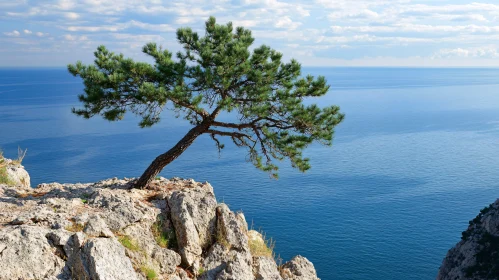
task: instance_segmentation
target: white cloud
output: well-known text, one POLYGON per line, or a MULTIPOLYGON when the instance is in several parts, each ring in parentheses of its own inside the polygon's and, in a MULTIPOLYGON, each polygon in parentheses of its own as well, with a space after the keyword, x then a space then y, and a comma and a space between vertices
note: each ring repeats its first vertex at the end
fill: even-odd
POLYGON ((499 49, 495 46, 487 46, 483 47, 465 48, 443 49, 440 50, 431 57, 433 58, 451 58, 455 57, 468 58, 499 58, 499 49))
POLYGON ((28 34, 32 34, 32 31, 25 29, 23 31, 24 33, 30 35, 28 34))
POLYGON ((36 32, 36 36, 40 37, 44 37, 48 35, 48 33, 36 32))
POLYGON ((287 16, 285 16, 277 20, 276 24, 275 22, 275 27, 280 28, 285 28, 291 30, 293 30, 299 27, 302 23, 298 22, 294 22, 287 16))
POLYGON ((16 30, 15 30, 11 32, 5 32, 4 34, 7 36, 13 37, 17 37, 20 36, 20 32, 16 30))
POLYGON ((151 24, 133 20, 123 23, 117 23, 113 25, 89 26, 70 26, 65 28, 66 30, 74 32, 84 31, 85 32, 106 32, 104 31, 112 32, 116 32, 134 27, 146 30, 163 32, 174 31, 174 28, 167 24, 151 24))
POLYGON ((76 13, 72 12, 66 12, 68 13, 64 13, 64 17, 68 19, 75 20, 81 17, 80 16, 80 15, 76 13))
POLYGON ((87 41, 88 39, 88 37, 86 36, 77 36, 69 34, 65 34, 67 35, 64 35, 64 39, 68 41, 87 41))

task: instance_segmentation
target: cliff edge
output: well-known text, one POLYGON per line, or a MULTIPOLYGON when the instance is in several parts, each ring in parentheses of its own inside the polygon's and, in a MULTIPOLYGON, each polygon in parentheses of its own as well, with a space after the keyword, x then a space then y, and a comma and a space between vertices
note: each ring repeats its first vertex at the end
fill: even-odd
POLYGON ((499 199, 496 202, 481 210, 478 216, 470 222, 467 230, 462 233, 461 241, 454 246, 447 254, 440 268, 437 278, 437 280, 484 279, 499 279, 499 199))
POLYGON ((167 179, 161 177, 156 179, 151 190, 132 189, 132 180, 116 178, 88 184, 43 184, 31 189, 28 184, 20 184, 16 187, 0 184, 0 279, 161 279, 181 280, 192 279, 228 279, 317 280, 316 272, 312 263, 300 255, 281 266, 277 265, 266 242, 260 233, 249 230, 243 213, 233 213, 226 204, 217 203, 211 184, 175 178, 167 179))

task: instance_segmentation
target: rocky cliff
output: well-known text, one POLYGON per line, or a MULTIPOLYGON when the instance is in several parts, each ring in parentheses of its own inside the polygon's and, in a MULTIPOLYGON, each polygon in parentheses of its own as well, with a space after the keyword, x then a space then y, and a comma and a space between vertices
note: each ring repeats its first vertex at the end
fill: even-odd
POLYGON ((468 229, 462 233, 462 237, 460 242, 448 252, 440 268, 437 278, 437 280, 481 279, 499 279, 499 199, 496 202, 481 210, 479 215, 469 223, 468 229))
POLYGON ((158 178, 150 190, 131 189, 131 179, 121 179, 116 178, 89 184, 41 184, 36 189, 20 183, 15 186, 0 185, 0 279, 172 279, 232 279, 236 280, 257 279, 307 279, 318 280, 313 264, 304 257, 298 256, 281 266, 277 265, 266 242, 260 233, 249 230, 243 214, 232 212, 226 204, 217 203, 212 186, 208 183, 199 183, 192 180, 158 178))

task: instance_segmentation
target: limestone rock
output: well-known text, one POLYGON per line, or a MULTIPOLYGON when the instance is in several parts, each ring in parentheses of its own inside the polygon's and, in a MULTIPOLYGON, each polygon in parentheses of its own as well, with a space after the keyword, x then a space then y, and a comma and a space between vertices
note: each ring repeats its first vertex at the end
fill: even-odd
POLYGON ((88 220, 83 230, 84 233, 90 236, 99 237, 113 237, 114 235, 103 220, 104 219, 101 219, 99 215, 92 215, 88 220))
POLYGON ((217 208, 217 224, 218 236, 223 239, 223 242, 227 242, 230 247, 238 250, 249 251, 248 243, 247 228, 246 223, 239 218, 232 212, 230 210, 226 204, 220 204, 217 208))
POLYGON ((270 257, 256 257, 253 261, 253 270, 255 277, 256 280, 282 280, 282 277, 281 277, 277 268, 277 265, 274 259, 270 257))
POLYGON ((5 167, 7 175, 7 179, 11 182, 13 186, 24 188, 30 188, 30 177, 28 173, 22 165, 14 163, 16 162, 14 161, 9 159, 3 158, 0 155, 0 160, 5 167))
POLYGON ((181 262, 181 258, 180 255, 175 252, 175 251, 164 248, 158 248, 154 250, 152 254, 152 258, 157 262, 161 273, 172 274, 175 272, 177 266, 179 266, 181 262))
POLYGON ((125 249, 115 239, 109 238, 92 238, 88 240, 80 251, 74 255, 70 262, 73 263, 72 275, 79 279, 112 280, 110 279, 123 280, 127 280, 140 279, 134 270, 130 260, 125 254, 125 249))
POLYGON ((284 264, 281 269, 281 275, 284 280, 320 280, 317 278, 316 271, 313 265, 309 260, 304 257, 297 255, 290 261, 284 264))
POLYGON ((204 184, 194 188, 186 188, 175 192, 168 198, 168 202, 171 217, 176 233, 177 240, 182 261, 186 266, 191 266, 197 263, 202 253, 204 248, 208 247, 211 243, 212 236, 214 232, 215 222, 215 216, 216 200, 213 192, 213 188, 208 184, 204 184))
MULTIPOLYGON (((147 279, 146 274, 141 268, 145 267, 155 272, 159 279, 194 280, 243 280, 262 279, 281 280, 275 262, 270 257, 253 256, 248 241, 256 238, 263 243, 263 237, 257 232, 248 230, 243 213, 234 214, 225 203, 218 206, 210 184, 176 178, 155 180, 154 188, 146 190, 130 189, 134 179, 121 180, 114 178, 95 183, 81 184, 42 184, 33 189, 12 186, 0 185, 0 265, 0 279, 47 279, 51 280, 80 279, 147 279)), ((303 265, 289 265, 290 277, 283 279, 311 279, 307 275, 316 275, 311 263, 303 265)), ((487 228, 496 228, 495 220, 484 220, 487 228)))
POLYGON ((0 279, 46 279, 59 275, 62 271, 64 266, 64 262, 62 258, 56 255, 56 249, 50 245, 49 241, 46 237, 50 230, 33 226, 17 226, 13 227, 0 228, 0 279))

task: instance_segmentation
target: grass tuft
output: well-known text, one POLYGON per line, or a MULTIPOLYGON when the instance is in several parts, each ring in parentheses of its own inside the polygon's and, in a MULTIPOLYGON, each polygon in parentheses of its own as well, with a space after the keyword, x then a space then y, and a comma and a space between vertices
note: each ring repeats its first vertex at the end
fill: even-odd
POLYGON ((136 241, 131 238, 131 237, 127 235, 123 235, 118 237, 118 241, 126 248, 132 251, 139 251, 140 248, 139 247, 136 241))
POLYGON ((144 265, 140 267, 140 269, 145 275, 148 280, 152 280, 157 279, 158 275, 156 271, 152 268, 148 266, 144 265))
POLYGON ((230 243, 227 240, 222 230, 219 229, 217 230, 216 241, 224 247, 228 249, 232 248, 231 247, 230 243))
POLYGON ((165 230, 164 231, 162 222, 160 220, 152 224, 151 229, 151 230, 156 241, 159 246, 163 248, 167 248, 174 249, 177 247, 177 243, 176 236, 175 232, 171 230, 165 230))
POLYGON ((273 258, 274 254, 273 250, 275 246, 275 242, 272 238, 268 239, 266 237, 263 233, 261 238, 251 238, 248 240, 248 244, 250 249, 251 255, 254 257, 269 257, 273 258))

